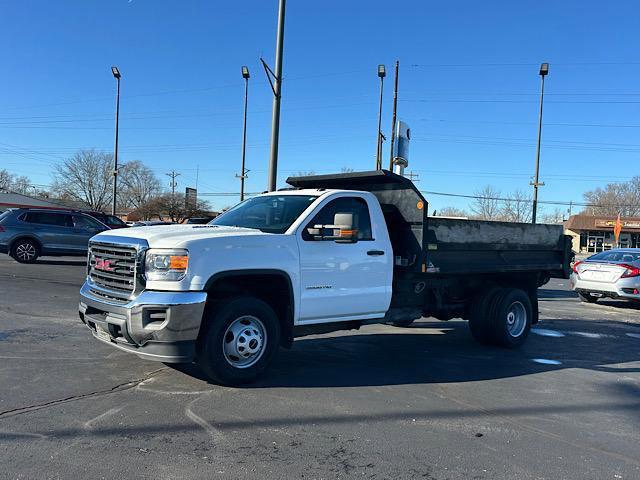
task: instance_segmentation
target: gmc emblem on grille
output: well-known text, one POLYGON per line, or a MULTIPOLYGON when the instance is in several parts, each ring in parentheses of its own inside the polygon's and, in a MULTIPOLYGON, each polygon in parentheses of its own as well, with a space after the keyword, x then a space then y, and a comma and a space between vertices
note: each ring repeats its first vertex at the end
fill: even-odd
POLYGON ((94 268, 98 270, 106 271, 111 272, 115 270, 115 267, 114 262, 110 261, 112 260, 106 259, 96 258, 94 268))

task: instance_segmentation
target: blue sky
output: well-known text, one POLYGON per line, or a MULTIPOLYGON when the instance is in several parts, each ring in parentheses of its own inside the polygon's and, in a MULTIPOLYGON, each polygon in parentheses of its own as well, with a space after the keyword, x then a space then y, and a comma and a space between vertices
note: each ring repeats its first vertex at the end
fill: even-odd
MULTIPOLYGON (((506 194, 518 188, 528 190, 535 159, 540 61, 551 63, 546 85, 541 178, 540 200, 580 201, 585 190, 640 174, 640 55, 639 5, 635 2, 558 1, 322 1, 287 0, 279 186, 287 176, 300 171, 333 172, 342 168, 369 169, 375 165, 378 92, 377 63, 387 64, 383 126, 386 135, 390 131, 394 60, 400 60, 399 117, 412 127, 410 170, 419 173, 421 190, 469 194, 489 183, 506 194)), ((241 2, 135 0, 79 1, 1 1, 0 55, 3 61, 0 89, 0 168, 30 176, 35 184, 49 184, 52 166, 81 147, 112 151, 115 82, 109 68, 116 64, 122 73, 120 155, 121 161, 140 160, 155 170, 168 187, 167 171, 177 169, 179 188, 193 186, 199 169, 199 192, 238 192, 244 86, 239 67, 246 64, 251 69, 247 166, 251 170, 246 188, 248 192, 265 190, 267 183, 272 93, 258 59, 262 55, 273 66, 277 0, 257 0, 241 2)), ((432 210, 448 205, 466 207, 466 199, 429 195, 432 210)), ((235 203, 231 197, 208 197, 218 207, 235 203)))

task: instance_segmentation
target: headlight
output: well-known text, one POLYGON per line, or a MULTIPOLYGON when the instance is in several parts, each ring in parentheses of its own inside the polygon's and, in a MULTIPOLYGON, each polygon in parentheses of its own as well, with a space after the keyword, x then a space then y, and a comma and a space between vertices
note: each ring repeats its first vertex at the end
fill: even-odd
POLYGON ((145 265, 145 276, 147 280, 158 281, 179 281, 185 277, 188 266, 188 251, 184 249, 151 249, 146 252, 145 265))

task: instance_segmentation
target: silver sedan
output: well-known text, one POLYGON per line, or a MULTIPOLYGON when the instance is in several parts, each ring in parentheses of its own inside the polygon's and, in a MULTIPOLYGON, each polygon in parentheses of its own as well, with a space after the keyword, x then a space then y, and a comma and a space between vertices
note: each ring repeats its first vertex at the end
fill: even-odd
POLYGON ((640 249, 634 249, 615 249, 598 253, 584 260, 574 264, 571 280, 572 288, 577 291, 582 302, 594 303, 599 299, 603 297, 640 301, 640 249))

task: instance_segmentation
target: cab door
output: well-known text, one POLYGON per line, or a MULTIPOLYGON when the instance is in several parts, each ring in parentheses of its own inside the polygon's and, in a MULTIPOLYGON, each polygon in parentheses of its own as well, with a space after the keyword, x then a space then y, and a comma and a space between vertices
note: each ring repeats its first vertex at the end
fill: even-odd
POLYGON ((300 256, 300 307, 299 323, 318 323, 383 317, 389 306, 391 294, 392 251, 386 232, 377 232, 372 229, 370 208, 366 199, 359 196, 342 196, 330 198, 301 230, 298 237, 300 256), (353 219, 354 241, 350 244, 339 240, 326 240, 308 232, 321 225, 335 225, 336 219, 345 218, 344 214, 353 219))

